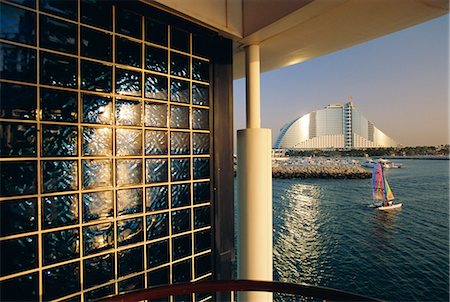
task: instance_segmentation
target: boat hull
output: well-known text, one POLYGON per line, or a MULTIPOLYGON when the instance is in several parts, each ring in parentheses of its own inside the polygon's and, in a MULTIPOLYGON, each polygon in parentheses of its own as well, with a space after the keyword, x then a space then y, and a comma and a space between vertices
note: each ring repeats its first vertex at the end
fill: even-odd
POLYGON ((376 209, 381 210, 387 210, 396 209, 402 207, 402 203, 397 203, 399 204, 394 204, 387 206, 382 206, 376 207, 376 209))

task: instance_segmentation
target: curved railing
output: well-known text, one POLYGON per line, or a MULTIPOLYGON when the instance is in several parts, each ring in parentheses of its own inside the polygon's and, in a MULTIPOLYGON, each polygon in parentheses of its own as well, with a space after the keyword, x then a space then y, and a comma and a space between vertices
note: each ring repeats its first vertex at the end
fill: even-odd
POLYGON ((373 298, 330 288, 305 284, 298 284, 282 282, 270 281, 238 280, 217 280, 213 281, 204 281, 189 283, 182 283, 139 290, 109 297, 100 301, 105 302, 113 302, 121 301, 125 302, 136 301, 140 301, 150 299, 159 299, 179 295, 187 295, 195 293, 230 292, 253 291, 269 292, 294 295, 299 296, 319 298, 324 300, 337 301, 382 301, 373 298))

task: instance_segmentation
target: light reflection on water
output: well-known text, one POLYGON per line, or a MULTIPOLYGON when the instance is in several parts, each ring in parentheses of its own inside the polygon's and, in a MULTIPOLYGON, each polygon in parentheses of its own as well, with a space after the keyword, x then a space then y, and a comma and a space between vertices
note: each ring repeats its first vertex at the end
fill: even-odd
POLYGON ((294 279, 298 279, 302 276, 306 278, 320 278, 320 273, 318 270, 317 261, 321 253, 321 239, 318 232, 319 222, 319 213, 320 187, 313 185, 293 184, 285 196, 281 196, 281 200, 284 204, 281 215, 275 217, 274 225, 277 225, 279 231, 276 235, 278 244, 274 248, 274 254, 275 258, 280 257, 283 253, 283 258, 287 260, 280 269, 279 281, 288 281, 294 279), (290 244, 292 242, 298 242, 302 240, 305 244, 299 246, 290 244), (297 265, 298 262, 303 263, 302 267, 297 265))

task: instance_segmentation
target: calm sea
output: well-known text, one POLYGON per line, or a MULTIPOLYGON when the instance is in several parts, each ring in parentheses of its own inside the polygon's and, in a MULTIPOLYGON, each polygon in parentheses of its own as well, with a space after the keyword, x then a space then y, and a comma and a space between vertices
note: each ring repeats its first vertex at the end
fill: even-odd
POLYGON ((449 301, 449 162, 444 160, 397 160, 403 164, 403 168, 387 170, 387 176, 397 202, 403 202, 403 208, 387 212, 380 211, 367 207, 371 202, 371 180, 298 180, 273 180, 274 228, 274 253, 275 279, 283 281, 300 282, 336 288, 391 301, 449 301))

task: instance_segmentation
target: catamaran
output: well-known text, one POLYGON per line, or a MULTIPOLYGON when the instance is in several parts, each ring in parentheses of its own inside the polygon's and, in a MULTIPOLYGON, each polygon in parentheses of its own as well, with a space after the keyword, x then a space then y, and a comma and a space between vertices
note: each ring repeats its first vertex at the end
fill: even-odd
POLYGON ((393 204, 394 196, 390 187, 384 174, 382 163, 376 163, 373 170, 372 178, 373 200, 373 207, 379 210, 388 210, 402 207, 402 203, 393 204))

